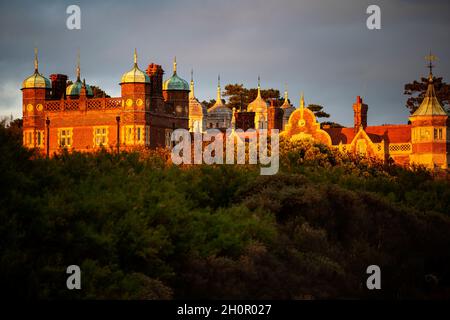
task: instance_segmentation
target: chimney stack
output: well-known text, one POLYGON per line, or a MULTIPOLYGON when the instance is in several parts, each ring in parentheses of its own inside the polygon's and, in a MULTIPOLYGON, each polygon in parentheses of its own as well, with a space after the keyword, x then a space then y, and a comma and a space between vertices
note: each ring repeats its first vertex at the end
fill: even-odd
POLYGON ((272 129, 277 129, 282 132, 283 126, 283 120, 284 110, 279 107, 278 105, 278 101, 275 99, 271 99, 270 102, 270 106, 268 109, 268 129, 269 133, 272 129))
POLYGON ((357 95, 356 101, 353 105, 354 115, 354 128, 355 132, 358 132, 361 126, 365 129, 367 126, 367 119, 368 105, 363 103, 362 97, 358 96, 357 95))
POLYGON ((52 89, 51 98, 54 99, 60 100, 60 99, 65 97, 65 92, 67 85, 67 79, 68 79, 67 75, 61 74, 52 74, 51 73, 50 78, 52 85, 52 89))

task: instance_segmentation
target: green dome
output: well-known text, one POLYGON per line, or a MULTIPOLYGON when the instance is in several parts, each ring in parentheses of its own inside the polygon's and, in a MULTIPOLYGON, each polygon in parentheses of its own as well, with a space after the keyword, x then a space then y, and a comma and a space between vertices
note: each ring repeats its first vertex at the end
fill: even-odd
POLYGON ((173 75, 163 83, 163 90, 173 90, 186 91, 190 91, 190 88, 188 82, 181 78, 177 75, 177 65, 176 58, 174 59, 173 68, 173 75))
POLYGON ((163 84, 163 90, 177 90, 190 91, 188 82, 181 78, 174 72, 173 76, 166 80, 163 84))
MULTIPOLYGON (((66 95, 69 96, 79 96, 80 94, 83 83, 78 79, 75 83, 70 84, 66 89, 66 95)), ((93 92, 90 86, 86 84, 86 95, 89 96, 93 96, 93 92)))
POLYGON ((23 88, 40 88, 51 89, 51 81, 40 74, 36 70, 34 74, 30 76, 23 81, 23 88))

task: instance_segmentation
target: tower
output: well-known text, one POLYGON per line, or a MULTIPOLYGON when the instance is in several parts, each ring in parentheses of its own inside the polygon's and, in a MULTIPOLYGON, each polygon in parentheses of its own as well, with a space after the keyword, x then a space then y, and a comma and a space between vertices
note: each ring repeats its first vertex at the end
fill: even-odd
POLYGON ((23 144, 30 148, 43 148, 45 143, 44 139, 45 123, 45 116, 44 111, 45 101, 50 98, 51 84, 49 80, 39 73, 38 66, 38 51, 35 47, 34 66, 34 73, 23 81, 22 89, 23 111, 23 144))
POLYGON ((198 132, 196 133, 202 132, 206 129, 206 125, 207 111, 205 106, 199 102, 195 96, 194 89, 193 69, 191 71, 190 91, 189 94, 189 130, 192 132, 198 132))
POLYGON ((410 161, 412 163, 423 165, 429 168, 433 168, 437 167, 444 168, 448 168, 449 164, 449 158, 448 123, 447 125, 448 116, 446 112, 440 104, 436 96, 434 87, 432 70, 434 66, 432 63, 437 58, 431 54, 425 57, 429 63, 427 67, 429 68, 428 85, 425 96, 420 106, 409 118, 411 122, 412 150, 410 161))
POLYGON ((149 144, 149 142, 146 138, 150 129, 148 124, 150 120, 146 115, 150 104, 150 78, 146 73, 139 69, 137 62, 137 52, 135 48, 134 55, 134 63, 131 70, 123 74, 120 84, 121 88, 122 105, 121 120, 122 125, 121 132, 121 140, 124 145, 140 145, 149 144))
POLYGON ((176 56, 173 63, 173 75, 163 83, 163 93, 164 99, 168 104, 169 108, 166 112, 175 114, 178 117, 188 118, 189 94, 189 85, 184 79, 180 78, 177 74, 177 67, 176 56))

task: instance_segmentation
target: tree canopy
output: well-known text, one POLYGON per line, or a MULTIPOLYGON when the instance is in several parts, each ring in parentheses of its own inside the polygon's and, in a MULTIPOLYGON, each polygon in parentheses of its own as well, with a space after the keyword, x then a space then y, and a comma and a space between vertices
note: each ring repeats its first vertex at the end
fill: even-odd
MULTIPOLYGON (((411 114, 415 112, 420 105, 424 98, 429 83, 428 78, 422 77, 419 82, 415 80, 411 83, 405 84, 404 89, 404 94, 408 96, 406 103, 406 108, 408 108, 411 114)), ((442 77, 433 77, 433 81, 435 89, 436 97, 443 107, 448 112, 450 112, 450 84, 445 83, 442 77)))
MULTIPOLYGON (((252 88, 248 89, 243 86, 243 84, 227 84, 223 93, 223 96, 228 98, 228 102, 227 105, 231 108, 236 108, 236 110, 240 110, 241 106, 245 109, 248 104, 254 100, 257 96, 257 88, 252 88)), ((282 101, 279 90, 271 88, 269 89, 261 89, 261 95, 263 99, 277 99, 282 101)))
POLYGON ((316 118, 329 118, 330 116, 331 115, 327 113, 323 110, 324 108, 323 106, 315 104, 311 104, 306 107, 311 110, 315 114, 316 118))

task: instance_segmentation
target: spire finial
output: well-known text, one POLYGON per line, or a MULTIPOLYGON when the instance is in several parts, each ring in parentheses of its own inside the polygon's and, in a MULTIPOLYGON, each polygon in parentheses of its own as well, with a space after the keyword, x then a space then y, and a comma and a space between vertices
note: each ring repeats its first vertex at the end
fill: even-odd
POLYGON ((137 67, 137 50, 135 47, 134 52, 134 66, 137 67))
POLYGON ((190 99, 194 99, 195 97, 194 90, 194 86, 193 71, 194 73, 193 69, 191 69, 191 73, 190 90, 189 97, 190 99))
POLYGON ((304 94, 302 90, 301 94, 300 105, 301 109, 303 109, 305 104, 304 98, 304 94))
POLYGON ((304 99, 304 95, 302 90, 301 94, 300 103, 301 119, 303 119, 304 113, 304 106, 305 104, 304 99))
POLYGON ((173 71, 175 75, 177 71, 177 66, 176 55, 174 58, 173 67, 173 71))
POLYGON ((34 63, 35 73, 38 73, 38 49, 36 46, 34 49, 34 63))
POLYGON ((258 74, 258 92, 257 96, 260 97, 261 97, 260 88, 260 77, 258 74))
POLYGON ((289 102, 288 101, 288 92, 287 83, 285 83, 285 88, 284 95, 285 103, 289 102))
POLYGON ((220 78, 220 73, 218 76, 217 94, 217 102, 215 103, 222 103, 221 94, 220 78))
POLYGON ((77 82, 78 82, 82 81, 80 79, 80 73, 81 75, 80 68, 80 51, 78 48, 77 57, 77 66, 76 70, 77 76, 77 82))
POLYGON ((434 68, 433 62, 437 60, 437 58, 436 56, 432 54, 431 49, 429 55, 425 56, 425 60, 429 62, 427 66, 428 69, 429 67, 429 80, 432 81, 433 77, 433 72, 432 74, 433 66, 434 68))

